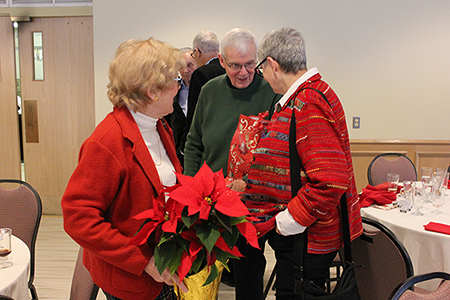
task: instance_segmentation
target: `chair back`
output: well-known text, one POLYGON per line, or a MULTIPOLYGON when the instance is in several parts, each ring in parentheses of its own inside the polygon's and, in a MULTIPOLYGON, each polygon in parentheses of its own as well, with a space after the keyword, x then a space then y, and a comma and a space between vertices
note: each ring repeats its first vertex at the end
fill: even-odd
POLYGON ((417 181, 417 172, 414 163, 406 156, 402 154, 398 153, 384 153, 375 157, 369 165, 367 174, 368 178, 368 183, 373 186, 386 182, 388 173, 398 173, 400 182, 408 180, 409 181, 417 181))
POLYGON ((7 227, 12 229, 12 233, 23 241, 28 247, 30 251, 30 269, 28 286, 32 295, 32 299, 38 299, 37 293, 33 284, 35 271, 35 246, 41 218, 42 214, 42 203, 38 193, 33 187, 24 181, 13 179, 0 179, 0 227, 7 227))
POLYGON ((394 300, 415 300, 413 299, 422 300, 438 300, 442 299, 442 300, 450 298, 450 274, 443 272, 433 272, 425 274, 410 277, 403 282, 394 290, 389 299, 394 300), (437 289, 431 292, 425 291, 414 291, 414 285, 426 281, 432 280, 435 279, 443 279, 437 289))
POLYGON ((74 270, 71 287, 70 296, 69 300, 96 300, 99 288, 94 283, 89 272, 83 263, 83 249, 84 248, 80 247, 77 258, 74 270))
POLYGON ((356 266, 355 270, 357 282, 360 289, 361 300, 386 300, 397 285, 402 282, 407 278, 413 275, 413 268, 411 260, 407 251, 403 245, 390 230, 380 223, 370 219, 362 217, 364 233, 357 239, 352 242, 352 252, 354 261, 356 266))

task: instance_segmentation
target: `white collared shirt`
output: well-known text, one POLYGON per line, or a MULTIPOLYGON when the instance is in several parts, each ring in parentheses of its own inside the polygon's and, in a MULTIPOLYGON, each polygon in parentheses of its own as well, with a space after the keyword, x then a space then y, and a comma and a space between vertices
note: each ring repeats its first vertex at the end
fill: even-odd
POLYGON ((309 70, 298 79, 288 90, 277 103, 277 105, 281 105, 282 108, 291 96, 297 89, 300 85, 307 81, 310 78, 315 75, 319 73, 318 69, 317 68, 313 68, 309 70))
MULTIPOLYGON (((295 221, 295 220, 287 208, 285 210, 276 215, 276 225, 278 230, 283 236, 287 236, 302 233, 307 228, 295 221)), ((315 75, 319 73, 317 68, 312 68, 300 77, 288 90, 281 98, 276 105, 283 107, 288 100, 291 96, 298 88, 302 84, 310 78, 315 75)))

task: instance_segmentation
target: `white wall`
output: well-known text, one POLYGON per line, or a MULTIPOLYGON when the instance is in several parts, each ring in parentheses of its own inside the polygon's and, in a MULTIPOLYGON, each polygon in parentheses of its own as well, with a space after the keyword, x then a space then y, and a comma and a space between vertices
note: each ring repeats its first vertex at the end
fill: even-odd
POLYGON ((406 139, 449 140, 450 105, 447 98, 450 94, 450 1, 442 0, 338 0, 334 1, 324 0, 307 1, 303 0, 231 0, 223 1, 187 0, 183 1, 171 0, 166 1, 146 0, 94 0, 94 37, 96 96, 96 122, 100 122, 113 107, 106 97, 107 73, 109 64, 119 44, 129 38, 145 38, 152 37, 169 42, 176 47, 191 46, 193 37, 201 30, 212 30, 221 38, 230 28, 239 27, 251 30, 260 41, 269 30, 289 26, 297 28, 304 34, 307 48, 308 67, 317 67, 326 81, 335 89, 345 108, 349 128, 353 116, 361 116, 361 129, 349 129, 351 139, 406 139))

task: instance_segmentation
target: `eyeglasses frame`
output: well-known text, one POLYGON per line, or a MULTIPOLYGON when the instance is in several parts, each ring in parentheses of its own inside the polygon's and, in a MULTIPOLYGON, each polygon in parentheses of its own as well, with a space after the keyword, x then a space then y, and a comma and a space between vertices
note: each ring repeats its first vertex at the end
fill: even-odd
POLYGON ((260 76, 263 77, 262 66, 262 64, 266 62, 268 57, 264 58, 254 69, 255 73, 260 76))
POLYGON ((195 48, 194 49, 191 53, 192 54, 190 54, 193 59, 196 59, 194 55, 194 54, 196 51, 201 54, 202 53, 200 49, 197 47, 195 48))
POLYGON ((231 69, 236 72, 237 70, 239 73, 243 66, 247 71, 247 72, 255 69, 253 68, 248 69, 250 68, 246 68, 248 67, 246 65, 250 63, 247 63, 243 65, 234 63, 233 64, 237 66, 235 67, 239 66, 239 69, 234 70, 231 68, 233 68, 227 61, 225 56, 222 56, 227 66, 231 69))

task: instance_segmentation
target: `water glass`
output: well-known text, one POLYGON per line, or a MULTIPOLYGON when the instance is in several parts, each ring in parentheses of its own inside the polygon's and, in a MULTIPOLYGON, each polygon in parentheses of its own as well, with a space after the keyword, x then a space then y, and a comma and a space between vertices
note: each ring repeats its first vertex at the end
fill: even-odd
POLYGON ((10 260, 9 262, 9 257, 8 257, 12 250, 11 242, 11 238, 12 230, 9 228, 0 228, 0 269, 11 267, 13 264, 10 260))
POLYGON ((443 200, 445 200, 445 196, 446 192, 448 189, 449 175, 450 173, 446 171, 444 172, 443 187, 443 191, 442 189, 443 196, 443 200))
POLYGON ((422 176, 421 180, 422 184, 421 194, 425 203, 431 203, 432 201, 433 196, 434 186, 433 180, 431 176, 422 176))
POLYGON ((443 190, 442 177, 436 176, 436 174, 433 175, 434 187, 432 203, 433 205, 436 209, 430 212, 433 214, 441 214, 444 212, 440 211, 440 207, 442 207, 444 203, 444 196, 445 190, 443 190))
POLYGON ((436 172, 432 174, 433 188, 433 195, 432 204, 437 208, 431 213, 436 214, 441 214, 443 213, 439 210, 441 206, 442 207, 444 200, 445 189, 443 188, 446 175, 446 171, 443 169, 441 170, 436 172))
POLYGON ((401 194, 412 206, 414 202, 415 186, 415 182, 413 181, 403 181, 403 187, 401 190, 401 194))
POLYGON ((430 167, 422 167, 421 170, 421 177, 426 176, 431 177, 433 172, 433 169, 430 167))
POLYGON ((399 174, 397 173, 388 173, 387 175, 388 191, 391 192, 397 193, 397 189, 399 180, 399 174))

